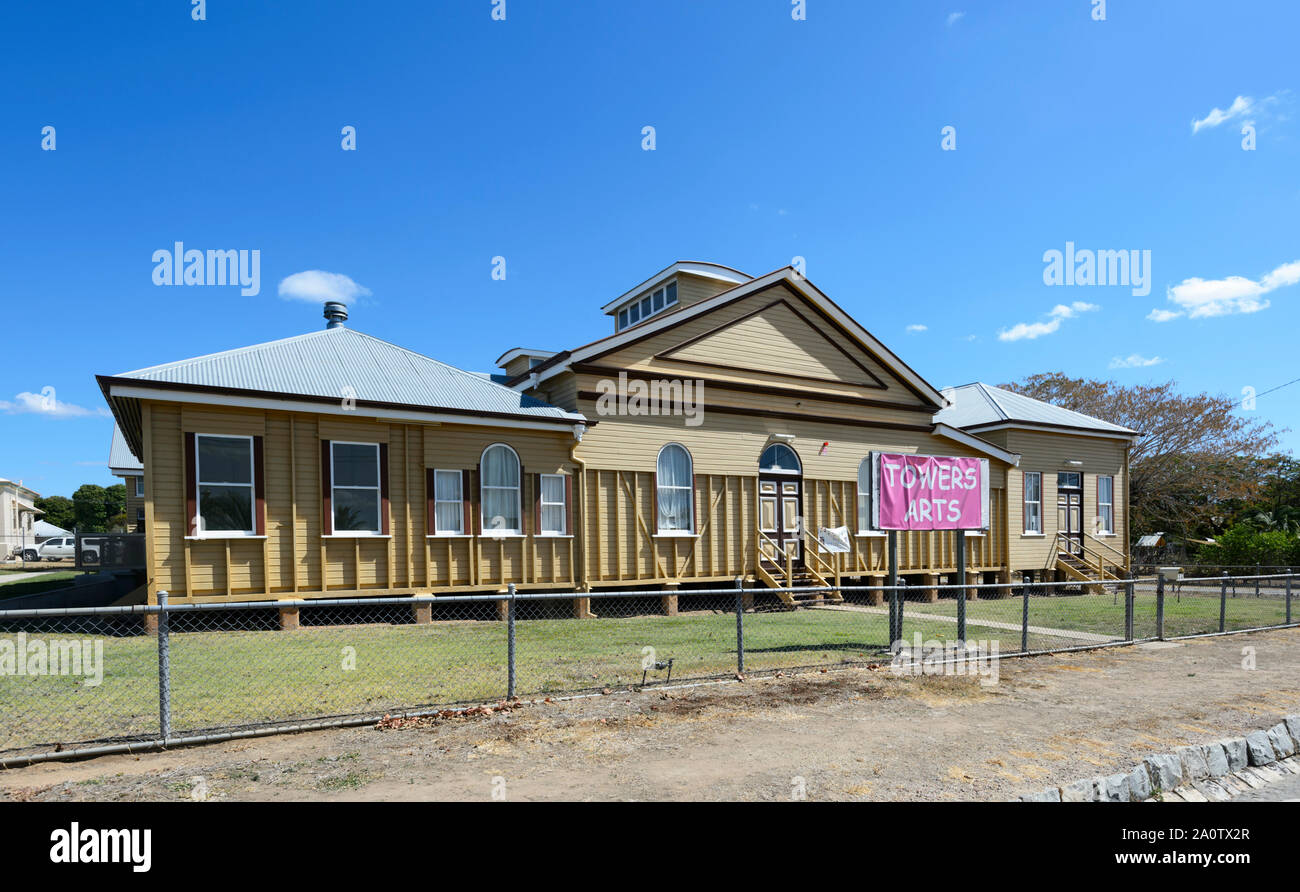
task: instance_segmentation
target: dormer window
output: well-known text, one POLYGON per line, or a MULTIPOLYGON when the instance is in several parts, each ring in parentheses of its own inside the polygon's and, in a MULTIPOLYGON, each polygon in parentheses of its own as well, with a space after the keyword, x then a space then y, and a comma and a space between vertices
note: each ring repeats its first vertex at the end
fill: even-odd
POLYGON ((678 300, 677 285, 676 281, 671 281, 639 296, 618 309, 617 318, 617 330, 621 330, 645 320, 677 304, 678 300))

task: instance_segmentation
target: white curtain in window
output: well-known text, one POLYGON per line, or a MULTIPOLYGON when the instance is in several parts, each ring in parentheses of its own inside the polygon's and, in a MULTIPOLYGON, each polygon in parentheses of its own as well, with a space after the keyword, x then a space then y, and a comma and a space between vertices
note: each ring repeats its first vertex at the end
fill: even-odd
POLYGON ((546 533, 562 534, 566 533, 565 524, 565 478, 561 475, 541 475, 541 532, 546 533))
POLYGON ((657 467, 657 487, 658 527, 660 531, 690 531, 693 526, 693 491, 691 458, 686 449, 678 444, 670 444, 662 449, 659 455, 657 467))
POLYGON ((499 531, 519 532, 521 528, 520 521, 520 495, 519 491, 520 473, 518 458, 510 448, 500 443, 488 448, 483 454, 481 468, 482 519, 484 532, 499 531))
POLYGON ((457 471, 440 471, 435 472, 436 530, 441 533, 462 533, 463 510, 461 491, 461 473, 457 471))

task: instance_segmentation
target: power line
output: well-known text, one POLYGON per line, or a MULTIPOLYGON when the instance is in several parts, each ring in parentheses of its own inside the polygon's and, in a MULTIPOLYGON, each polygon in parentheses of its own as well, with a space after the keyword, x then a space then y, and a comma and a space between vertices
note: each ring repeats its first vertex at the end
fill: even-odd
POLYGON ((1297 378, 1277 386, 1251 396, 1244 397, 1240 402, 1244 405, 1246 400, 1259 398, 1270 393, 1275 392, 1296 383, 1300 383, 1300 378, 1297 378))

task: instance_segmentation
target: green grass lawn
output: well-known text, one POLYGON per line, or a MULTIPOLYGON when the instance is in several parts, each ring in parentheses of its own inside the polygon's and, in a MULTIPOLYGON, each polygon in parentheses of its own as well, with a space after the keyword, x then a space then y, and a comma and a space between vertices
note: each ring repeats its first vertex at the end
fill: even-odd
MULTIPOLYGON (((1123 594, 1047 596, 1030 598, 1030 626, 1057 628, 1119 637, 1123 636, 1125 611, 1123 594)), ((1218 631, 1220 600, 1218 593, 1208 591, 1193 593, 1185 592, 1180 596, 1167 592, 1165 606, 1165 636, 1169 637, 1218 631)), ((1280 597, 1256 597, 1243 591, 1235 599, 1230 594, 1226 601, 1225 624, 1227 630, 1242 629, 1281 624, 1285 621, 1285 603, 1280 597)), ((1020 624, 1023 606, 1021 597, 967 602, 968 624, 983 620, 1020 624)), ((1138 590, 1134 600, 1134 637, 1153 637, 1156 629, 1156 598, 1153 592, 1138 590)), ((946 599, 936 603, 908 602, 904 613, 956 615, 956 600, 946 599)), ((1300 613, 1300 597, 1293 601, 1293 611, 1300 613)), ((975 637, 979 627, 972 624, 968 637, 975 637)), ((1032 639, 1030 649, 1037 649, 1032 639)))
MULTIPOLYGON (((245 631, 172 633, 170 639, 173 733, 223 726, 373 712, 503 698, 507 690, 506 624, 496 621, 462 621, 415 625, 367 625, 303 628, 293 632, 245 631)), ((692 613, 674 617, 521 620, 516 624, 517 692, 522 696, 617 687, 640 681, 644 647, 651 647, 657 660, 674 660, 673 679, 729 675, 736 671, 735 617, 731 614, 692 613)), ((0 749, 157 733, 157 641, 152 637, 123 638, 102 637, 104 682, 93 688, 70 676, 0 676, 0 749)), ((794 612, 759 612, 745 614, 746 670, 750 671, 881 659, 887 645, 887 617, 853 611, 809 610, 794 612)), ((956 628, 950 623, 914 620, 912 626, 929 638, 951 638, 956 628)))
POLYGON ((0 580, 0 602, 7 598, 42 592, 67 586, 71 580, 83 574, 77 571, 67 570, 31 578, 33 574, 29 572, 19 571, 6 573, 0 580))

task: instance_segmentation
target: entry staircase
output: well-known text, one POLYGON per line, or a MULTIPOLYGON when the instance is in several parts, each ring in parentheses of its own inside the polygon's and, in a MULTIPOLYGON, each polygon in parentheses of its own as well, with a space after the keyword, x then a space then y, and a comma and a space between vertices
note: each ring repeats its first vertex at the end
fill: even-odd
POLYGON ((806 530, 800 531, 803 559, 798 565, 794 560, 793 549, 784 549, 780 543, 762 530, 756 530, 755 566, 757 578, 769 588, 778 589, 776 593, 785 606, 794 607, 816 604, 841 604, 844 600, 840 587, 840 576, 836 555, 823 554, 819 541, 806 530), (780 590, 791 588, 814 588, 819 590, 794 592, 780 590))
POLYGON ((1128 558, 1122 551, 1097 538, 1085 533, 1078 540, 1065 533, 1057 533, 1055 568, 1067 578, 1081 583, 1086 590, 1093 593, 1104 593, 1106 584, 1126 581, 1128 572, 1128 558))

